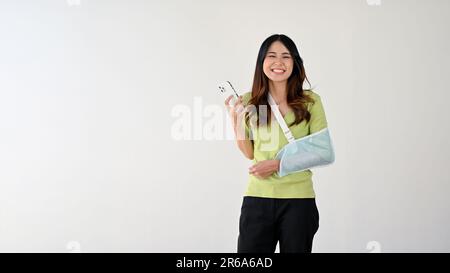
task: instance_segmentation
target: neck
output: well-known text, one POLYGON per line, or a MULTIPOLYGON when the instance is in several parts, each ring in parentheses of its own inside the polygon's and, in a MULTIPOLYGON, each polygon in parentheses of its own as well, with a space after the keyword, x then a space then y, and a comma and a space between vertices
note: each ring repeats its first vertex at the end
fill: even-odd
POLYGON ((285 101, 286 101, 287 97, 287 82, 285 81, 281 82, 277 82, 269 81, 269 92, 272 96, 277 104, 279 104, 285 101))

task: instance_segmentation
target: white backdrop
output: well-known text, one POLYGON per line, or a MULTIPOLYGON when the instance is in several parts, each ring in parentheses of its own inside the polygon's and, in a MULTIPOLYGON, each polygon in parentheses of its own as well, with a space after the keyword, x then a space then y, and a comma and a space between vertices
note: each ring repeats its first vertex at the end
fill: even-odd
POLYGON ((180 0, 136 1, 74 0, 21 1, 0 1, 0 252, 35 252, 236 252, 240 208, 247 181, 247 169, 252 163, 242 156, 233 140, 208 138, 202 131, 213 119, 228 120, 216 87, 221 80, 230 80, 241 93, 250 90, 258 51, 263 39, 275 33, 285 34, 295 41, 304 60, 308 77, 323 101, 336 152, 336 162, 330 167, 312 170, 321 221, 313 252, 450 252, 450 177, 450 121, 448 76, 450 59, 450 0, 420 0, 186 1, 180 0), (179 140, 173 132, 180 110, 190 112, 187 139, 179 140), (213 110, 221 115, 207 115, 213 110))

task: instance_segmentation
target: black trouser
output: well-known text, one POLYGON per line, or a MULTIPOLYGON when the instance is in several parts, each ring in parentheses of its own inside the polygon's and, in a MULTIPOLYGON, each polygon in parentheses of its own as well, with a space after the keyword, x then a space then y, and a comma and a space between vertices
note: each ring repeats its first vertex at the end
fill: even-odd
POLYGON ((319 226, 319 215, 314 198, 295 198, 289 199, 267 198, 244 196, 239 224, 238 253, 274 253, 279 240, 279 245, 280 253, 298 253, 311 252, 313 239, 314 235, 317 231, 319 226))

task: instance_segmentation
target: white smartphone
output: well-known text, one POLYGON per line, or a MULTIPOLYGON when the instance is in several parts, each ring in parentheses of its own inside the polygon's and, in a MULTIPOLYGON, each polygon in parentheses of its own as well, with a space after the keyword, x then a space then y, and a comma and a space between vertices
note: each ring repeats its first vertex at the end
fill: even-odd
POLYGON ((236 91, 230 81, 226 81, 220 84, 219 85, 219 90, 222 96, 224 101, 230 96, 233 95, 233 98, 230 100, 229 105, 232 106, 234 105, 239 97, 238 93, 236 91))

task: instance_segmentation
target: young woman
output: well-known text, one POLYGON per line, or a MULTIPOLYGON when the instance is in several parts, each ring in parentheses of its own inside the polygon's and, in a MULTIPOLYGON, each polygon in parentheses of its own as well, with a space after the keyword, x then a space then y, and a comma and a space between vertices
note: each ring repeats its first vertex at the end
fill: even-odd
POLYGON ((277 34, 269 37, 263 42, 259 50, 253 82, 252 91, 241 96, 233 106, 229 105, 231 96, 225 102, 231 117, 238 147, 243 154, 254 163, 249 169, 249 180, 247 190, 243 198, 239 226, 238 253, 274 253, 278 241, 280 252, 311 252, 313 238, 319 227, 319 215, 315 201, 315 194, 312 182, 312 173, 309 169, 279 176, 280 160, 275 158, 277 154, 288 142, 283 131, 272 114, 268 99, 270 93, 295 140, 318 132, 328 127, 320 97, 312 91, 303 88, 304 80, 308 82, 302 60, 294 42, 285 35, 277 34), (259 108, 250 114, 250 107, 259 108), (256 122, 250 122, 250 117, 256 117, 256 122))

